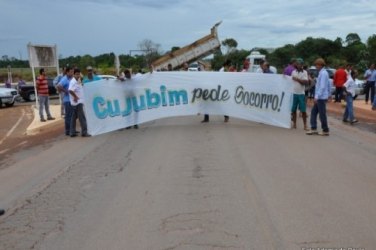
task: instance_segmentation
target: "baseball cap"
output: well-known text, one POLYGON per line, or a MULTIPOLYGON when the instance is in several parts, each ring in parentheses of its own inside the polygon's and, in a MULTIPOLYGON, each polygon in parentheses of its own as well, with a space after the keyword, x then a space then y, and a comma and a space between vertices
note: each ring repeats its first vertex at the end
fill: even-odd
POLYGON ((88 70, 92 70, 94 69, 90 66, 88 66, 87 65, 86 70, 90 71, 88 70))

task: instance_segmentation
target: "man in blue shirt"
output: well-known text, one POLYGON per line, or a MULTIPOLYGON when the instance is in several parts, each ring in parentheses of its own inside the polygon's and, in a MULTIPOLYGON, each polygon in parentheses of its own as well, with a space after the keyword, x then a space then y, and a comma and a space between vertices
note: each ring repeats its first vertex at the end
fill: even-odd
POLYGON ((319 73, 316 84, 315 91, 314 101, 314 105, 311 110, 311 115, 310 120, 311 130, 306 133, 308 135, 317 135, 317 134, 325 136, 329 136, 329 129, 327 121, 326 108, 327 99, 331 99, 331 84, 329 80, 329 75, 325 68, 325 62, 322 58, 318 58, 315 62, 315 66, 319 73), (319 115, 320 120, 322 128, 322 132, 319 133, 317 130, 317 115, 319 115))
POLYGON ((69 90, 68 92, 69 84, 73 76, 74 70, 73 68, 69 67, 66 68, 66 73, 57 85, 57 87, 60 92, 60 93, 64 93, 63 102, 65 110, 65 118, 64 116, 65 122, 65 133, 68 137, 70 134, 70 125, 72 114, 72 108, 70 103, 69 90))
POLYGON ((87 76, 85 76, 83 80, 83 84, 88 83, 94 81, 101 80, 100 76, 99 78, 95 73, 94 75, 93 68, 90 66, 89 66, 86 68, 87 72, 87 76))
POLYGON ((368 70, 365 72, 364 77, 367 81, 366 84, 364 88, 365 96, 365 101, 367 105, 369 99, 371 100, 371 103, 373 103, 375 94, 375 89, 376 75, 375 64, 371 64, 368 70), (370 98, 369 97, 369 93, 371 89, 371 94, 370 98))

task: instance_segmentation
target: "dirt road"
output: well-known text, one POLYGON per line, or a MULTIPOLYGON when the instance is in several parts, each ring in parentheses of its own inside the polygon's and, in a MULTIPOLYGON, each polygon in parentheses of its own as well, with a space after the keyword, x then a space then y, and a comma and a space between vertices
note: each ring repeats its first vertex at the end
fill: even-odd
POLYGON ((142 125, 139 130, 123 130, 91 138, 72 138, 61 137, 47 144, 23 150, 11 156, 12 166, 3 168, 0 173, 0 202, 8 209, 6 215, 0 218, 0 249, 177 249, 300 249, 318 247, 337 247, 373 249, 376 244, 376 197, 374 193, 376 186, 376 136, 374 132, 363 131, 330 118, 331 135, 327 137, 306 136, 301 127, 296 130, 289 130, 233 119, 228 124, 224 124, 221 117, 213 117, 209 124, 200 124, 201 117, 186 117, 160 120, 142 125))

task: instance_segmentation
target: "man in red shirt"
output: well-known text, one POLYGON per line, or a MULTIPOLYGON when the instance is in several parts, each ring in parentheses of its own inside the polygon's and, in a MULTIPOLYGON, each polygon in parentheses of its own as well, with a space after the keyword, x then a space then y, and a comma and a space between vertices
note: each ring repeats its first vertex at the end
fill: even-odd
POLYGON ((336 88, 335 93, 335 102, 341 102, 343 90, 343 86, 344 84, 347 80, 347 73, 342 65, 336 71, 333 78, 333 83, 336 88))
POLYGON ((44 118, 43 110, 45 107, 45 109, 47 116, 47 120, 55 120, 55 118, 51 116, 51 114, 49 108, 49 96, 48 83, 45 72, 44 68, 39 69, 40 75, 36 78, 37 95, 38 93, 39 109, 40 121, 43 122, 47 121, 44 118))

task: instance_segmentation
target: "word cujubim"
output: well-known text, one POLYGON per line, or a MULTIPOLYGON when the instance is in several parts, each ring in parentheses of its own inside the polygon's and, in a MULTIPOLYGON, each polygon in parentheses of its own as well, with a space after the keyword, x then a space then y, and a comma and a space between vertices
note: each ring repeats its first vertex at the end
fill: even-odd
POLYGON ((153 92, 149 89, 145 89, 145 93, 144 95, 125 97, 125 102, 117 99, 111 100, 106 100, 103 96, 98 96, 94 98, 92 103, 95 114, 99 119, 104 119, 109 116, 109 117, 122 116, 128 116, 133 112, 131 111, 138 112, 148 109, 153 109, 158 108, 161 106, 173 106, 182 104, 184 105, 188 104, 188 94, 186 90, 169 90, 163 85, 161 85, 159 91, 160 92, 153 92))

